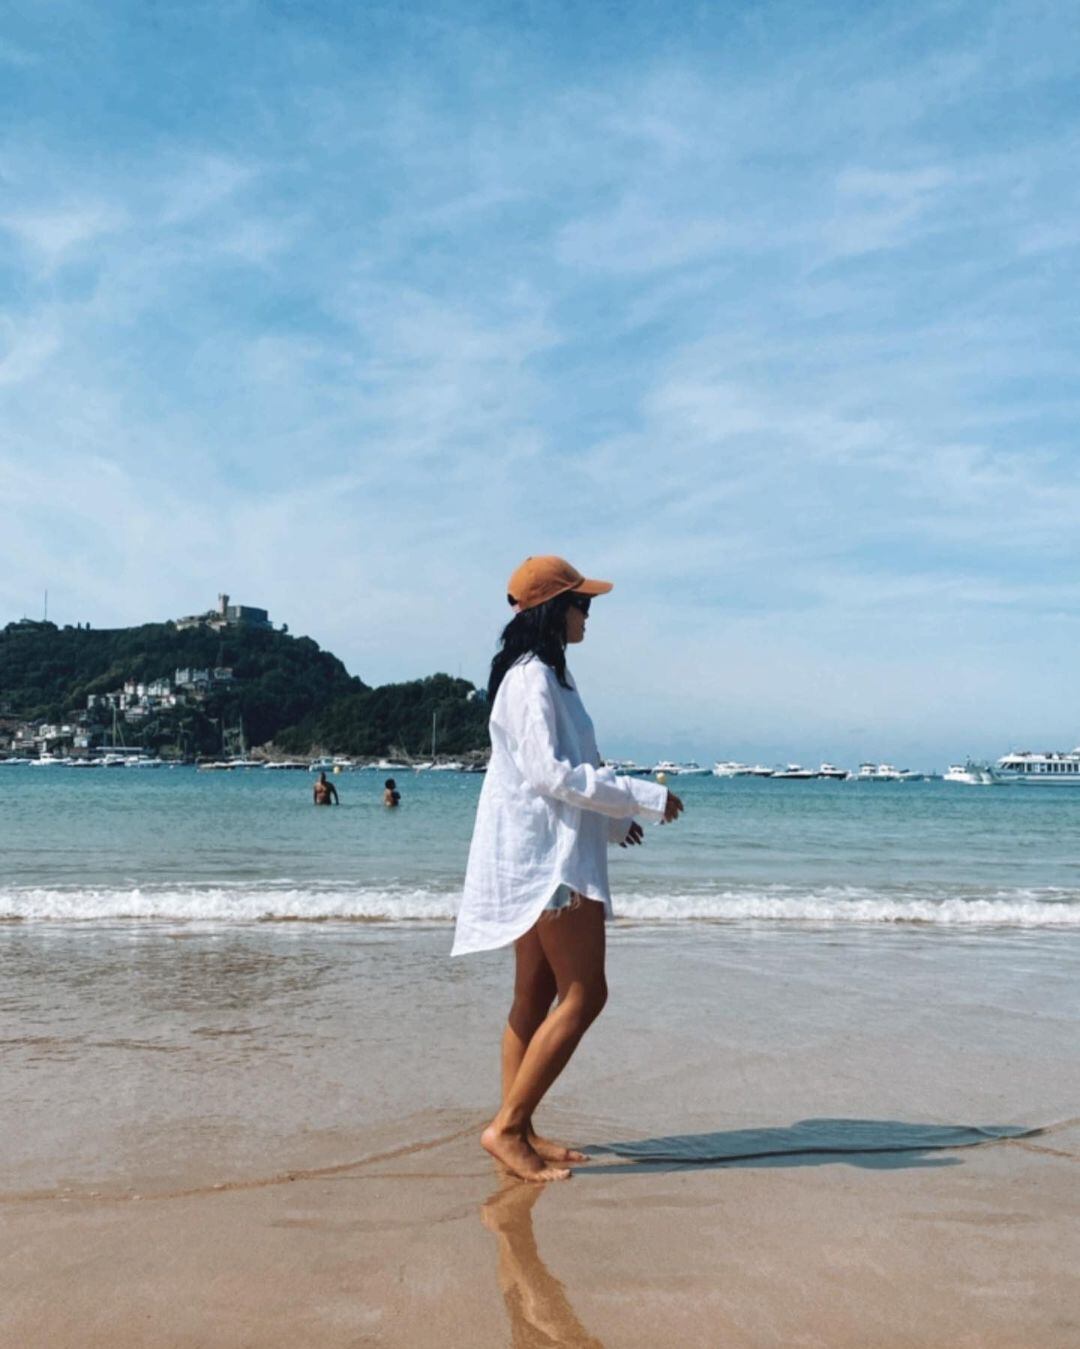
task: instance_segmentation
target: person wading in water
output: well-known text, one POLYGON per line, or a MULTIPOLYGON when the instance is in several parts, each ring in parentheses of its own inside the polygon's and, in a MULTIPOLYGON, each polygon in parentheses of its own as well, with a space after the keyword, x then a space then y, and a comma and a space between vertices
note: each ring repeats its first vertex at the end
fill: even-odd
POLYGON ((606 1001, 604 920, 612 915, 607 866, 607 844, 636 845, 644 841, 638 817, 670 824, 684 808, 678 797, 659 784, 617 775, 600 762, 593 727, 566 665, 566 647, 583 641, 591 599, 613 589, 610 582, 589 580, 561 557, 529 557, 512 575, 507 591, 516 615, 504 630, 489 679, 491 758, 479 800, 452 955, 514 945, 516 968, 513 1002, 502 1040, 502 1105, 481 1137, 482 1146, 514 1175, 538 1182, 569 1178, 568 1164, 588 1161, 581 1152, 538 1136, 533 1127, 534 1113, 606 1001))

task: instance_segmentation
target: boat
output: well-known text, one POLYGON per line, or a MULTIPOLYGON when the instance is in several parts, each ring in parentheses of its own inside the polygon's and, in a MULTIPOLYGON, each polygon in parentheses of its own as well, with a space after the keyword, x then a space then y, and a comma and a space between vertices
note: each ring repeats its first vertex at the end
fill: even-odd
POLYGON ((880 764, 869 762, 860 763, 856 777, 858 781, 886 782, 895 781, 898 775, 898 770, 887 764, 880 764))
POLYGON ((464 770, 464 764, 457 761, 450 761, 448 762, 436 762, 430 765, 430 771, 434 772, 445 771, 452 771, 459 772, 464 770))
POLYGON ((837 767, 827 762, 822 762, 817 771, 816 776, 821 779, 838 780, 846 780, 850 775, 848 770, 837 767))
POLYGON ((888 782, 913 782, 922 780, 922 775, 907 769, 899 769, 890 764, 861 763, 855 779, 859 781, 888 782))
POLYGON ((816 771, 805 768, 797 764, 788 764, 785 768, 774 771, 771 777, 775 780, 796 780, 803 781, 816 779, 817 775, 816 771))
POLYGON ((654 770, 651 766, 640 765, 632 759, 607 759, 606 766, 611 768, 617 774, 621 776, 627 776, 646 777, 651 775, 654 770))
POLYGON ((380 759, 372 766, 379 771, 400 772, 405 772, 409 771, 410 766, 402 762, 380 759))
POLYGON ((271 761, 265 762, 262 766, 264 770, 288 771, 308 771, 308 765, 305 761, 287 760, 271 761))
POLYGON ((38 758, 30 760, 30 766, 37 767, 67 766, 71 762, 70 759, 54 755, 44 751, 38 758))
POLYGON ((747 770, 747 775, 752 777, 761 778, 771 778, 775 772, 775 768, 756 763, 747 770))
POLYGON ((714 762, 712 771, 713 775, 720 778, 731 778, 751 775, 753 770, 743 763, 732 761, 714 762))
POLYGON ((657 774, 662 773, 668 776, 711 776, 712 769, 702 767, 695 761, 688 761, 681 763, 666 760, 657 763, 652 771, 657 774))
POLYGON ((969 759, 963 764, 951 764, 943 777, 943 781, 972 785, 988 786, 998 784, 1001 780, 989 766, 976 763, 969 759))
POLYGON ((1012 752, 1001 757, 997 762, 995 770, 1001 781, 1029 786, 1064 787, 1080 787, 1080 747, 1069 752, 1057 751, 1034 752, 1026 750, 1012 752))

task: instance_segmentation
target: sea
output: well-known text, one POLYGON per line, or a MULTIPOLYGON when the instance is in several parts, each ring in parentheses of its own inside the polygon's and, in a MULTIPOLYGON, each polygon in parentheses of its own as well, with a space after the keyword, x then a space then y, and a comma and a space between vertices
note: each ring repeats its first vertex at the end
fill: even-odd
MULTIPOLYGON (((381 806, 383 772, 357 771, 334 775, 341 805, 315 809, 310 774, 257 769, 206 773, 190 767, 82 770, 0 766, 0 921, 22 923, 168 922, 220 924, 330 921, 449 925, 455 913, 482 776, 449 772, 397 773, 403 804, 394 812, 381 806)), ((622 924, 794 924, 882 928, 908 924, 975 930, 1080 928, 1080 792, 1015 786, 983 788, 942 782, 880 783, 682 777, 671 783, 685 800, 686 814, 672 826, 647 826, 644 846, 612 851, 612 885, 617 915, 622 924)))

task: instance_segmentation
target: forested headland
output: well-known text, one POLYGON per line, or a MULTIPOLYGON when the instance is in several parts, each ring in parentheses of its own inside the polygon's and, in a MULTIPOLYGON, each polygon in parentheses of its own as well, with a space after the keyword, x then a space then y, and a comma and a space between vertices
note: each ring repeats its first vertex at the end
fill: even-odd
POLYGON ((96 629, 22 620, 0 630, 0 717, 25 723, 67 725, 91 744, 108 744, 119 728, 122 741, 162 753, 193 756, 260 747, 273 754, 338 753, 369 756, 430 754, 434 716, 439 754, 463 755, 488 749, 487 707, 470 682, 443 674, 373 688, 349 672, 341 661, 310 638, 276 630, 244 627, 178 627, 171 622, 120 629, 96 629))

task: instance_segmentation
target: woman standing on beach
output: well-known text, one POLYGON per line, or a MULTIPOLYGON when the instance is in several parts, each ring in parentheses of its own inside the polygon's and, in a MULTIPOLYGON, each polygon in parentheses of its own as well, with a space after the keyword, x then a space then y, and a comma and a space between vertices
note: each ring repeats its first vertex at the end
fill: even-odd
POLYGON ((589 580, 560 557, 529 557, 510 577, 508 598, 516 614, 504 630, 489 679, 491 758, 480 798, 452 955, 514 945, 516 961, 514 998, 502 1042, 502 1106, 480 1140, 487 1151, 517 1176, 534 1182, 569 1178, 565 1163, 587 1161, 585 1155, 536 1135, 532 1115, 605 1003, 605 919, 611 915, 606 845, 641 844, 644 832, 634 816, 671 823, 683 809, 680 799, 661 785, 619 776, 600 764, 593 727, 566 667, 565 647, 582 642, 591 598, 611 591, 610 582, 589 580))

